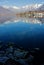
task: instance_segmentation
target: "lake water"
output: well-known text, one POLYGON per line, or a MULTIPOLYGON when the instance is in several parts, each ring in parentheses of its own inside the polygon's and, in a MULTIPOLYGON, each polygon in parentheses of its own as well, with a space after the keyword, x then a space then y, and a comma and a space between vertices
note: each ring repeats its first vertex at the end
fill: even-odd
POLYGON ((20 18, 16 19, 18 18, 14 18, 6 21, 5 20, 0 23, 0 41, 1 41, 5 44, 8 42, 13 42, 19 45, 19 46, 23 46, 25 48, 37 48, 35 47, 39 48, 37 47, 44 49, 44 19, 38 18, 40 19, 30 18, 20 18))

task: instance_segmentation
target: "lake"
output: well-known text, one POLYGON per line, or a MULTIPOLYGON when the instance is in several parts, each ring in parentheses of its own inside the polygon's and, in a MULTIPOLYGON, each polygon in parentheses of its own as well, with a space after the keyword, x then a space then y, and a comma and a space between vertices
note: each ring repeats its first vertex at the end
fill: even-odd
POLYGON ((1 41, 5 44, 9 42, 14 42, 16 44, 25 48, 39 48, 44 49, 44 18, 13 18, 9 20, 5 20, 1 22, 0 23, 0 41, 1 41))

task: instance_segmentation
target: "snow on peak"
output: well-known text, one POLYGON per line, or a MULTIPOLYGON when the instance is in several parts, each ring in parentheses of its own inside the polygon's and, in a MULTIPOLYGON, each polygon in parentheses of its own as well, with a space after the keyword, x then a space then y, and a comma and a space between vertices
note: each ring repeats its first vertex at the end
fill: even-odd
POLYGON ((10 10, 13 11, 15 10, 20 12, 31 11, 37 10, 37 9, 43 5, 44 4, 29 4, 31 5, 21 6, 23 7, 11 6, 7 6, 3 5, 2 7, 10 10))
POLYGON ((23 6, 21 7, 13 6, 9 6, 3 5, 3 7, 7 9, 10 8, 16 9, 25 8, 39 8, 39 7, 43 5, 41 4, 32 4, 30 5, 23 6))
POLYGON ((1 7, 8 9, 10 7, 8 6, 4 5, 1 7))
POLYGON ((15 9, 19 9, 19 7, 15 6, 9 6, 3 5, 2 7, 7 9, 11 8, 15 9))
POLYGON ((37 8, 43 5, 41 4, 35 4, 34 6, 37 8))
POLYGON ((11 8, 18 9, 19 9, 19 7, 14 6, 11 8))
POLYGON ((28 8, 30 6, 28 5, 24 6, 21 7, 23 8, 28 8))
POLYGON ((22 6, 22 8, 29 8, 27 7, 33 8, 37 8, 43 5, 41 4, 32 4, 30 5, 22 6))

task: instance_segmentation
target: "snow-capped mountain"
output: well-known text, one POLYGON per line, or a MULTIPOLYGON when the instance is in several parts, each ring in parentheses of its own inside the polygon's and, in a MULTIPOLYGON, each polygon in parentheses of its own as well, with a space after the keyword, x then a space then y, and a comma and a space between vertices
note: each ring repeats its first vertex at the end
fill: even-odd
POLYGON ((44 11, 44 3, 42 6, 37 9, 39 11, 44 11))
POLYGON ((44 5, 42 4, 31 4, 33 5, 28 5, 20 7, 14 6, 0 6, 0 13, 18 13, 22 12, 35 11, 44 10, 44 5))
MULTIPOLYGON (((21 6, 23 7, 18 7, 17 11, 15 12, 19 11, 17 12, 26 12, 31 11, 35 11, 41 8, 43 9, 44 8, 43 4, 30 4, 32 5, 21 6)), ((15 11, 16 9, 12 7, 15 11)))
POLYGON ((9 9, 7 8, 19 9, 19 7, 15 6, 5 6, 4 4, 3 8, 9 9))
POLYGON ((9 12, 9 10, 4 8, 1 6, 0 7, 0 15, 1 13, 5 13, 9 12))
POLYGON ((22 11, 34 11, 38 9, 43 5, 41 4, 34 4, 30 5, 27 5, 22 7, 22 11))
POLYGON ((6 5, 2 6, 2 7, 11 11, 15 13, 18 12, 18 11, 20 8, 16 6, 4 6, 6 5))
POLYGON ((0 6, 0 15, 3 15, 4 16, 8 14, 12 14, 12 11, 3 7, 4 6, 0 6))
POLYGON ((43 4, 33 4, 31 5, 27 5, 22 7, 22 8, 26 8, 26 9, 30 8, 30 10, 38 8, 43 4))
MULTIPOLYGON (((31 4, 33 5, 28 5, 20 7, 14 6, 1 6, 6 9, 7 9, 16 13, 17 12, 22 12, 29 11, 33 11, 39 9, 41 6, 42 8, 42 4, 31 4)), ((43 6, 43 7, 44 7, 44 6, 43 6)))

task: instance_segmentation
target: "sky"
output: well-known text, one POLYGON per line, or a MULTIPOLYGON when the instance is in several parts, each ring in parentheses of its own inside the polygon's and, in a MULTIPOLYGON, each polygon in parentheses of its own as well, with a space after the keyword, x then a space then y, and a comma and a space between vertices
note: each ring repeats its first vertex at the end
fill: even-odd
POLYGON ((12 6, 23 6, 33 4, 44 4, 44 0, 0 0, 0 7, 1 5, 12 6))

